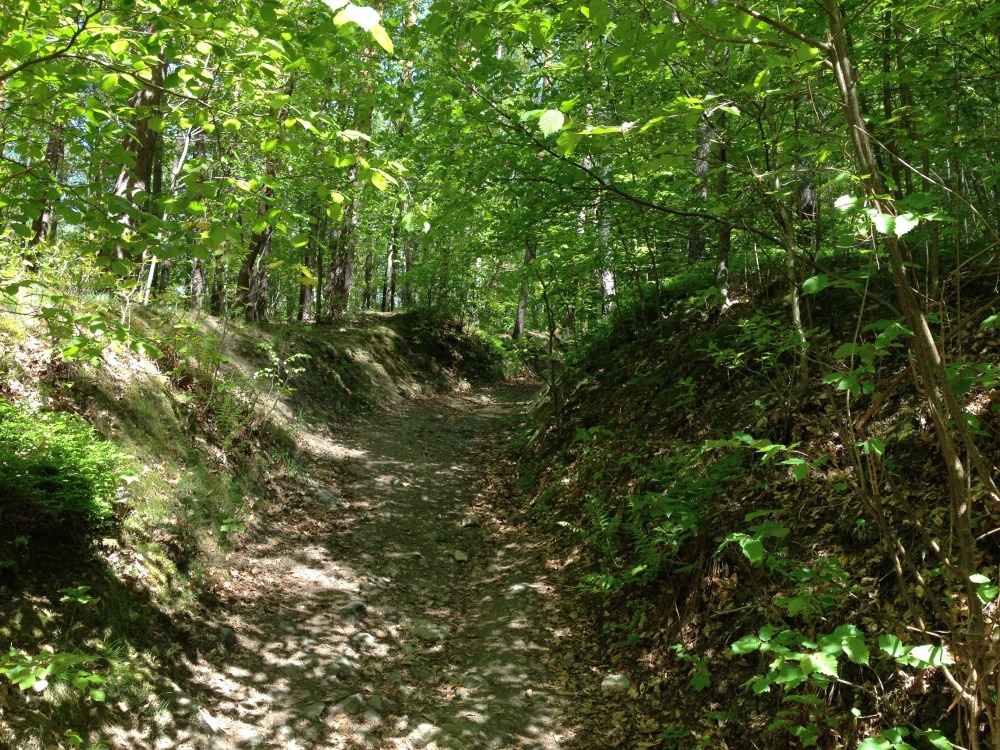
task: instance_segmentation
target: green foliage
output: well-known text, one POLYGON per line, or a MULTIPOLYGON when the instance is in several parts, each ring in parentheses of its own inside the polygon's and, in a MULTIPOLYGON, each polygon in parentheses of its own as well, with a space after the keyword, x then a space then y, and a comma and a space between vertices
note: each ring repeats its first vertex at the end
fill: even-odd
POLYGON ((38 535, 56 536, 81 534, 109 524, 114 517, 118 490, 127 478, 128 460, 115 446, 96 437, 92 428, 75 415, 42 411, 0 400, 0 516, 4 517, 3 542, 14 546, 19 538, 38 535))
MULTIPOLYGON (((696 538, 715 512, 714 498, 725 491, 727 485, 743 474, 745 466, 740 455, 733 453, 708 457, 701 448, 676 444, 671 452, 651 458, 630 453, 619 460, 634 486, 643 490, 629 493, 619 500, 603 492, 591 491, 587 493, 585 505, 587 522, 584 527, 563 522, 571 531, 580 535, 597 549, 602 571, 584 575, 584 582, 595 592, 612 593, 630 586, 643 586, 656 580, 665 568, 680 569, 687 564, 683 555, 685 545, 696 538)), ((602 454, 601 440, 610 438, 612 434, 600 427, 577 431, 577 439, 585 444, 580 459, 584 465, 602 454)), ((599 468, 591 474, 592 481, 599 483, 604 475, 599 468)))
POLYGON ((103 677, 95 673, 90 667, 99 661, 99 657, 87 654, 75 653, 43 652, 36 654, 26 654, 15 648, 11 648, 6 655, 0 657, 0 674, 7 678, 12 684, 24 691, 31 690, 40 694, 52 683, 58 681, 69 682, 73 687, 86 693, 92 699, 99 702, 105 701, 107 696, 102 686, 108 681, 103 677))

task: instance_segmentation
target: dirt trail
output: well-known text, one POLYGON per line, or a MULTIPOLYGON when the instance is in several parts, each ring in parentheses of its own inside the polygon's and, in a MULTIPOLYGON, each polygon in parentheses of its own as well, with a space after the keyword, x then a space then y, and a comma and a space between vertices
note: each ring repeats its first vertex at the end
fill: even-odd
POLYGON ((542 549, 509 530, 481 498, 487 455, 502 441, 512 404, 530 395, 524 388, 507 387, 409 402, 391 412, 304 438, 308 482, 293 489, 231 565, 231 587, 223 601, 221 627, 205 636, 189 678, 173 698, 173 712, 187 710, 187 728, 167 727, 151 747, 282 748, 289 750, 348 748, 565 748, 587 745, 566 722, 568 696, 557 692, 562 644, 573 635, 553 595, 552 573, 542 549))

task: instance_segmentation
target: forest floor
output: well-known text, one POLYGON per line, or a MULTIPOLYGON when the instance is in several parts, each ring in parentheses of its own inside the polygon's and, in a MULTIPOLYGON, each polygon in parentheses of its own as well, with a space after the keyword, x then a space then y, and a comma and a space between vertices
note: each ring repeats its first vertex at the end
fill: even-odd
POLYGON ((299 479, 289 481, 241 550, 230 556, 217 619, 210 632, 196 633, 197 653, 186 658, 187 679, 154 724, 123 731, 111 742, 135 748, 454 748, 581 748, 603 746, 592 732, 579 730, 586 702, 575 684, 585 678, 590 694, 626 699, 628 684, 601 686, 603 674, 580 665, 579 652, 590 640, 572 582, 547 552, 545 541, 510 508, 497 470, 505 463, 499 447, 518 425, 516 414, 534 391, 530 384, 510 384, 407 401, 389 410, 301 435, 299 479))

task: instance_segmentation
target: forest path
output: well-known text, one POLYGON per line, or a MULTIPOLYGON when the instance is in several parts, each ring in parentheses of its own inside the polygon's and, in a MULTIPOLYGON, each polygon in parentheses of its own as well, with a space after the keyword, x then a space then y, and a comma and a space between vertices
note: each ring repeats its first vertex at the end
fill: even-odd
POLYGON ((555 573, 541 544, 505 523, 483 497, 490 456, 509 434, 513 407, 531 397, 529 388, 513 385, 417 400, 304 439, 303 453, 309 459, 307 483, 290 489, 232 564, 217 646, 209 638, 190 676, 191 714, 201 718, 200 736, 174 736, 172 747, 321 749, 348 748, 536 748, 540 750, 586 746, 587 740, 565 724, 569 699, 559 684, 572 651, 573 621, 556 596, 555 573))

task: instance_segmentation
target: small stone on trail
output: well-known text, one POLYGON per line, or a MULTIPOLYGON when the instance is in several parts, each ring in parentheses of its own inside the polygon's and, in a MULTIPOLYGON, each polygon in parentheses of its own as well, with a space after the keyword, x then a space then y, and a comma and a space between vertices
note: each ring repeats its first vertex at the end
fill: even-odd
POLYGON ((479 521, 477 517, 471 514, 467 514, 462 517, 459 523, 461 527, 472 528, 479 526, 479 521))
POLYGON ((302 712, 302 715, 308 719, 312 720, 316 720, 320 718, 326 709, 326 704, 322 703, 316 703, 308 705, 302 712))
POLYGON ((333 661, 330 667, 329 672, 339 677, 344 677, 350 675, 356 668, 356 664, 344 656, 340 656, 333 661))
POLYGON ((366 705, 363 696, 359 693, 355 693, 339 701, 331 707, 331 712, 335 715, 356 715, 362 713, 365 709, 366 705))
POLYGON ((338 503, 337 498, 332 492, 324 488, 317 488, 314 492, 314 496, 319 500, 327 504, 332 508, 336 508, 338 503))
POLYGON ((611 692, 627 693, 631 687, 631 681, 625 674, 613 674, 604 678, 601 684, 602 691, 611 692))
POLYGON ((375 637, 369 633, 365 632, 359 632, 352 635, 349 640, 353 644, 363 648, 373 646, 376 641, 375 637))
POLYGON ((452 553, 455 560, 459 562, 466 562, 470 559, 467 554, 459 550, 456 550, 452 553))
POLYGON ((237 648, 238 642, 236 634, 231 628, 225 627, 220 627, 218 634, 218 641, 227 649, 237 648))
POLYGON ((367 609, 366 605, 363 601, 357 600, 353 600, 340 607, 339 614, 348 616, 355 615, 362 615, 366 613, 367 609))
POLYGON ((435 531, 431 531, 422 535, 421 539, 429 543, 436 543, 441 540, 441 536, 440 532, 435 531))
POLYGON ((387 705, 385 701, 381 696, 375 695, 368 699, 367 704, 368 708, 378 713, 383 714, 387 712, 387 705))
POLYGON ((406 559, 422 559, 423 557, 422 553, 418 551, 412 551, 408 552, 399 552, 389 553, 388 556, 391 559, 397 559, 401 560, 406 559))
POLYGON ((446 631, 440 626, 430 623, 424 623, 411 626, 410 633, 414 636, 423 640, 430 641, 438 641, 443 640, 446 636, 446 631))

